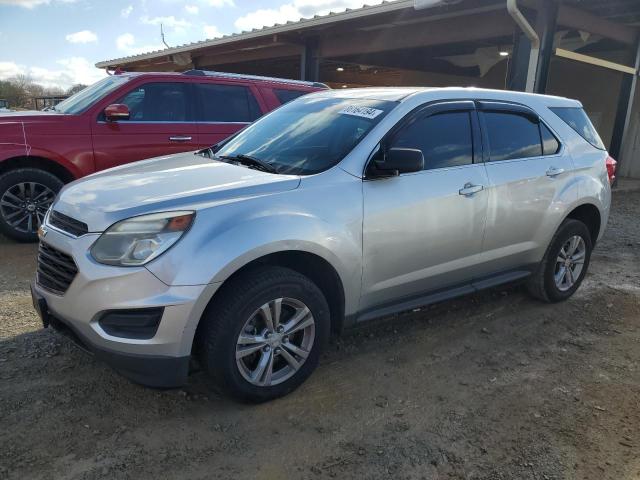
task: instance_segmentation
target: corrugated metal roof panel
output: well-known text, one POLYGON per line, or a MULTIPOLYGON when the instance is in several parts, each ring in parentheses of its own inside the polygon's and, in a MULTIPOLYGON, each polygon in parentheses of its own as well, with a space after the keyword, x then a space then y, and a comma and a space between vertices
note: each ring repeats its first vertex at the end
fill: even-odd
POLYGON ((225 35, 219 38, 190 43, 165 49, 98 62, 95 66, 99 68, 113 67, 137 61, 155 58, 162 56, 193 51, 197 49, 221 45, 232 42, 285 32, 302 28, 309 28, 324 24, 347 20, 380 13, 413 7, 413 0, 395 0, 389 1, 385 0, 375 5, 363 5, 363 7, 354 9, 348 8, 340 12, 331 12, 325 15, 316 15, 310 18, 302 18, 297 21, 289 21, 284 24, 277 24, 247 31, 225 35))

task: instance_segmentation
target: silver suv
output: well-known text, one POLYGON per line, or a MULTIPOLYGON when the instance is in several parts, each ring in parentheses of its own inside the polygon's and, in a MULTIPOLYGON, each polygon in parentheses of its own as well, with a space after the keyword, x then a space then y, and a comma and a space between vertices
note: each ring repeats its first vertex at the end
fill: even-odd
POLYGON ((609 215, 610 187, 606 163, 608 154, 578 101, 512 92, 456 88, 378 88, 315 92, 279 108, 222 143, 202 151, 156 158, 94 174, 64 187, 48 213, 41 231, 37 274, 32 289, 35 306, 45 323, 65 332, 130 379, 149 386, 170 387, 185 384, 192 356, 228 392, 243 400, 264 401, 290 392, 312 374, 332 330, 520 279, 534 296, 549 303, 565 300, 575 292, 586 274, 593 245, 602 235, 609 215))

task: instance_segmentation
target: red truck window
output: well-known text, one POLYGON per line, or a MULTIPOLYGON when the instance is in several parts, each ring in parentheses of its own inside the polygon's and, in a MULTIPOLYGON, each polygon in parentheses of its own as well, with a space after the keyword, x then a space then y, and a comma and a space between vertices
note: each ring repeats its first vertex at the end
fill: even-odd
POLYGON ((251 122, 261 116, 262 112, 258 104, 256 99, 250 89, 244 86, 216 84, 197 84, 196 87, 198 91, 198 107, 197 120, 204 122, 251 122))
POLYGON ((159 82, 157 83, 147 83, 136 88, 124 96, 120 102, 128 106, 130 113, 130 117, 129 121, 139 121, 152 122, 156 121, 171 122, 182 122, 190 120, 189 107, 190 104, 188 90, 188 84, 182 83, 159 82))
POLYGON ((272 89, 281 104, 284 104, 297 98, 310 92, 307 91, 291 90, 280 89, 272 89))

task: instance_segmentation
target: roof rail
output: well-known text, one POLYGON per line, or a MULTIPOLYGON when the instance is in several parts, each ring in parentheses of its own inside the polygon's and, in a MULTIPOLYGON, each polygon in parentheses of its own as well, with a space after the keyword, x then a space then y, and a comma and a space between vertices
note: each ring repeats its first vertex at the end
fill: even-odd
POLYGON ((231 73, 193 69, 183 72, 184 75, 203 76, 209 76, 223 78, 265 81, 304 86, 309 86, 319 88, 329 88, 326 84, 319 82, 306 81, 264 76, 231 73))

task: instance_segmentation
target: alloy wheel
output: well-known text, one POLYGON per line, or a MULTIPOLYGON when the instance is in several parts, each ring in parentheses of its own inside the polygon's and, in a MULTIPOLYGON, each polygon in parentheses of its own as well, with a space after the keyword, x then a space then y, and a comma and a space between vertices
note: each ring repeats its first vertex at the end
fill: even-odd
POLYGON ((572 288, 579 279, 583 269, 586 255, 586 245, 583 238, 578 235, 574 235, 567 240, 563 245, 557 257, 554 275, 555 284, 558 289, 563 292, 572 288))
POLYGON ((17 231, 23 233, 31 234, 35 233, 43 222, 46 213, 56 196, 55 192, 48 187, 40 183, 34 182, 22 182, 8 188, 0 198, 0 213, 7 224, 17 231))
POLYGON ((304 364, 312 349, 315 336, 315 320, 309 308, 299 300, 285 297, 269 301, 256 310, 245 323, 237 340, 236 349, 236 362, 242 376, 253 385, 265 387, 279 384, 292 377, 304 364))

